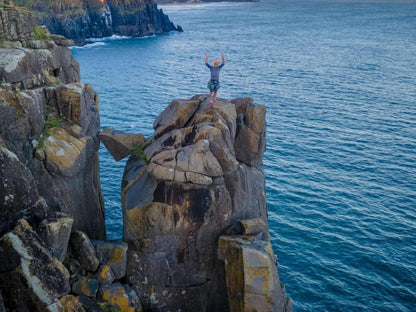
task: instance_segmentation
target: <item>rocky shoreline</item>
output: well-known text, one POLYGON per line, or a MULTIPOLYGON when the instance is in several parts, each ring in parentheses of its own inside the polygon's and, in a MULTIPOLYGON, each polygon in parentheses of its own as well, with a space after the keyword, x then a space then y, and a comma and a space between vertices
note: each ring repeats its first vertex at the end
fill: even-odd
POLYGON ((96 38, 109 37, 113 35, 139 37, 165 33, 171 31, 182 31, 182 28, 173 24, 163 10, 158 8, 156 3, 151 0, 138 0, 130 1, 108 0, 84 0, 64 1, 55 3, 47 0, 36 0, 32 1, 24 0, 17 0, 13 2, 20 6, 26 7, 34 13, 38 24, 46 26, 51 33, 61 35, 74 40, 75 44, 82 45, 86 43, 86 39, 91 38, 96 38))
POLYGON ((219 1, 211 0, 182 0, 184 1, 178 0, 155 0, 156 3, 162 5, 161 7, 163 7, 163 5, 183 5, 202 4, 212 3, 225 2, 258 2, 261 0, 217 0, 219 1))
POLYGON ((91 85, 80 82, 79 66, 68 47, 73 41, 48 32, 46 28, 37 26, 30 11, 0 2, 0 149, 0 311, 58 311, 65 312, 80 311, 265 311, 288 312, 293 310, 279 277, 271 244, 268 226, 263 163, 266 136, 265 107, 257 104, 250 98, 222 100, 210 106, 206 95, 197 95, 190 99, 176 99, 154 120, 154 137, 146 139, 141 134, 128 134, 112 129, 100 131, 99 100, 91 85), (124 171, 121 194, 123 207, 124 236, 122 241, 105 241, 104 207, 100 184, 98 149, 101 140, 117 160, 130 156, 124 171))

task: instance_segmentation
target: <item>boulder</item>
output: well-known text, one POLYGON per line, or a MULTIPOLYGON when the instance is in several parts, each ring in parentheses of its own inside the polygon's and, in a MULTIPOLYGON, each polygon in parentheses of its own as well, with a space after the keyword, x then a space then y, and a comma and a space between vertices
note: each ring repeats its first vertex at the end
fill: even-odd
POLYGON ((109 307, 118 311, 129 312, 138 312, 143 311, 140 300, 139 300, 137 295, 134 290, 127 286, 127 287, 119 283, 117 283, 107 286, 105 286, 102 293, 101 298, 109 307))
POLYGON ((171 102, 169 106, 158 116, 154 122, 153 126, 155 130, 155 138, 159 137, 165 133, 171 131, 172 129, 184 127, 188 121, 192 116, 198 108, 200 104, 200 100, 182 100, 178 99, 171 102))
POLYGON ((100 263, 97 257, 95 249, 93 245, 90 240, 86 234, 80 231, 76 231, 71 234, 70 241, 71 253, 77 260, 80 264, 83 269, 87 271, 95 272, 97 269, 100 263))
POLYGON ((243 233, 241 234, 248 235, 254 235, 260 233, 268 233, 268 227, 263 220, 259 218, 254 218, 256 219, 244 220, 240 220, 239 223, 242 227, 243 229, 243 233))
POLYGON ((45 309, 45 312, 85 312, 85 310, 82 305, 80 301, 75 297, 72 295, 66 295, 61 298, 56 302, 49 306, 45 309))
POLYGON ((79 295, 77 298, 82 305, 85 310, 89 312, 103 312, 102 304, 101 306, 100 306, 95 298, 91 298, 85 295, 79 295))
POLYGON ((86 139, 84 138, 78 139, 72 136, 62 128, 58 127, 55 127, 50 130, 51 135, 46 138, 43 148, 45 155, 46 168, 55 175, 59 176, 72 177, 78 175, 85 166, 86 162, 86 139))
POLYGON ((109 285, 115 280, 115 276, 111 268, 108 264, 106 264, 101 266, 97 272, 96 277, 98 281, 100 286, 109 285))
POLYGON ((63 264, 53 257, 42 244, 40 239, 26 220, 20 219, 14 230, 4 235, 0 241, 0 286, 0 290, 4 297, 5 305, 8 310, 17 311, 40 311, 50 305, 63 296, 69 293, 70 289, 69 284, 69 273, 63 264))
POLYGON ((99 135, 100 140, 102 141, 107 149, 116 161, 118 161, 124 158, 129 155, 132 150, 139 145, 144 143, 145 139, 143 135, 139 134, 131 134, 120 131, 108 128, 100 132, 99 135))
POLYGON ((90 297, 95 298, 98 291, 99 285, 98 280, 93 278, 82 276, 80 276, 77 281, 75 281, 72 285, 72 292, 78 295, 84 295, 90 297))
POLYGON ((270 243, 256 239, 252 236, 222 236, 219 238, 218 249, 219 258, 224 259, 227 288, 230 311, 290 311, 286 309, 286 298, 284 288, 281 287, 274 259, 274 255, 270 243))
POLYGON ((97 256, 101 264, 104 264, 110 266, 113 273, 115 279, 119 279, 125 276, 126 272, 127 255, 127 251, 128 247, 126 243, 122 242, 118 243, 119 242, 100 241, 94 240, 92 242, 95 248, 97 256))
POLYGON ((37 227, 36 231, 41 238, 45 246, 47 246, 50 251, 52 255, 62 262, 66 256, 67 250, 68 245, 71 234, 73 219, 64 214, 57 212, 52 212, 46 216, 37 227))

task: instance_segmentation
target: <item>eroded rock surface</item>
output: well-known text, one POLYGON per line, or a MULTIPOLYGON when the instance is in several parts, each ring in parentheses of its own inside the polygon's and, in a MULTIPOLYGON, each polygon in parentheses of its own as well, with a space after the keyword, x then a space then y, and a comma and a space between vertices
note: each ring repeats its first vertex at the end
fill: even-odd
POLYGON ((181 27, 174 25, 163 11, 157 7, 153 0, 131 0, 127 1, 113 0, 77 0, 56 2, 43 0, 15 0, 14 2, 18 5, 26 7, 34 12, 37 18, 38 23, 42 25, 46 25, 51 32, 73 39, 78 43, 84 43, 86 38, 100 38, 110 36, 114 34, 119 35, 140 37, 150 35, 159 34, 173 30, 181 31, 181 27))
MULTIPOLYGON (((234 288, 226 287, 232 271, 223 260, 216 257, 218 241, 220 235, 236 229, 233 225, 244 219, 238 226, 242 234, 259 233, 268 251, 258 257, 273 257, 268 234, 264 175, 262 160, 265 149, 265 106, 254 104, 251 98, 237 99, 230 101, 220 100, 211 107, 206 96, 196 96, 189 100, 174 100, 154 122, 155 135, 143 152, 146 157, 146 162, 132 155, 126 165, 122 186, 122 195, 124 219, 124 237, 129 246, 127 266, 127 277, 134 290, 139 294, 145 309, 159 310, 206 311, 249 311, 245 309, 234 309, 233 296, 234 288)), ((269 278, 269 283, 259 299, 255 298, 260 284, 241 284, 247 302, 244 307, 260 311, 286 311, 285 305, 286 301, 273 260, 270 260, 273 266, 268 263, 262 278, 269 278), (261 310, 269 299, 268 310, 261 310)), ((250 265, 246 269, 248 275, 253 274, 250 265)), ((242 260, 245 250, 245 246, 240 252, 242 260)))
POLYGON ((124 158, 130 154, 133 149, 139 145, 144 143, 145 139, 143 135, 139 134, 133 134, 127 133, 109 128, 100 131, 99 136, 100 139, 116 161, 118 161, 124 158))
POLYGON ((60 36, 52 35, 44 28, 35 25, 35 20, 28 10, 7 4, 1 0, 0 11, 0 197, 0 235, 12 230, 18 219, 25 218, 31 221, 34 225, 53 212, 61 212, 73 217, 73 230, 82 230, 92 238, 101 239, 105 238, 104 209, 99 176, 98 156, 100 123, 98 109, 98 97, 91 86, 80 82, 79 65, 73 58, 68 46, 71 42, 60 36), (42 39, 37 38, 40 32, 42 39))
POLYGON ((70 289, 69 280, 69 273, 63 264, 53 257, 43 245, 38 235, 24 219, 21 219, 15 229, 3 236, 0 240, 0 262, 1 266, 0 273, 0 283, 5 302, 5 306, 16 311, 40 311, 52 304, 55 300, 68 293, 70 289))

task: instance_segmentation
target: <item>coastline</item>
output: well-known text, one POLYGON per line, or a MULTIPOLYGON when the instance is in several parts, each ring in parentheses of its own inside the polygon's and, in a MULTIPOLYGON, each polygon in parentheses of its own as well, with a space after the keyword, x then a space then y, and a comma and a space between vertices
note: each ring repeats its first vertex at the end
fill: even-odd
POLYGON ((185 1, 181 1, 163 2, 156 2, 159 8, 163 8, 163 6, 180 6, 195 5, 208 4, 219 3, 223 3, 227 2, 230 3, 234 2, 238 3, 245 2, 258 2, 261 0, 232 0, 212 1, 204 1, 198 0, 196 1, 189 0, 185 1))

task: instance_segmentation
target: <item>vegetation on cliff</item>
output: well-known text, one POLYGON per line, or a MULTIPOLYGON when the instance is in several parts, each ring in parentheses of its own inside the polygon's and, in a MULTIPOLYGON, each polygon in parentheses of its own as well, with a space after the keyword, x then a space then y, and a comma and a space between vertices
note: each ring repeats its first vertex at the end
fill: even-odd
POLYGON ((35 14, 38 24, 44 25, 54 34, 58 34, 74 40, 79 44, 84 43, 87 38, 112 36, 113 34, 137 37, 148 35, 158 34, 174 30, 181 30, 181 28, 176 26, 170 21, 168 16, 164 14, 162 10, 158 9, 153 0, 64 0, 60 1, 44 0, 15 0, 16 5, 27 7, 35 14))

